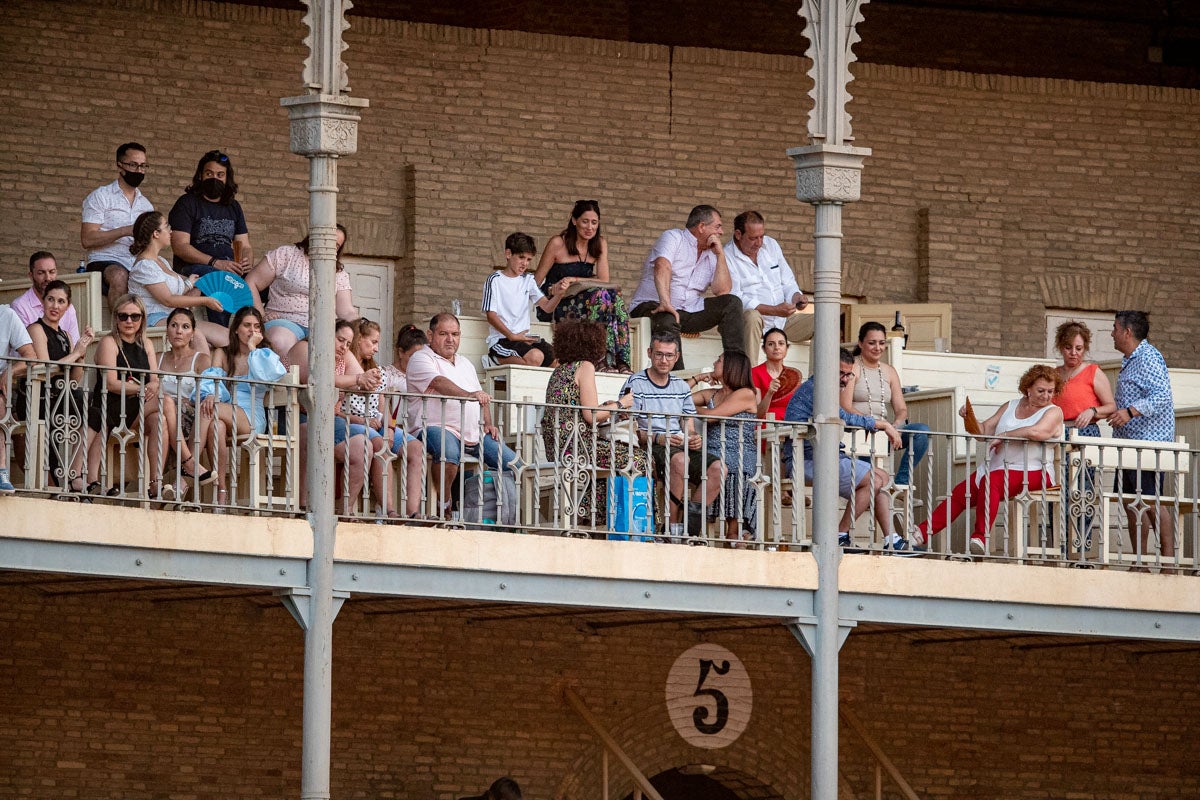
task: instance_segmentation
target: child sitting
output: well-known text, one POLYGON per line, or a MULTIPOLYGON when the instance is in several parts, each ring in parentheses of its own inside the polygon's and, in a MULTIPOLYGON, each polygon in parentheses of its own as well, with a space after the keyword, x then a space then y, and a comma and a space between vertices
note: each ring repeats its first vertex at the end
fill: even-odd
POLYGON ((537 252, 533 238, 524 233, 516 232, 508 236, 505 242, 505 266, 486 278, 483 291, 482 308, 490 325, 487 343, 489 355, 499 364, 521 364, 529 366, 551 366, 554 359, 552 347, 538 336, 529 334, 531 305, 535 304, 544 311, 552 312, 562 298, 564 289, 551 297, 543 296, 532 275, 526 272, 537 252))

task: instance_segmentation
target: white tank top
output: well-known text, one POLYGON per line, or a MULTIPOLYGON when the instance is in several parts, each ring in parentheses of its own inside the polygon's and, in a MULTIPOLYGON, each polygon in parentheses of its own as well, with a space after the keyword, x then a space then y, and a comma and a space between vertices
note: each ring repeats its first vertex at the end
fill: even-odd
MULTIPOLYGON (((1045 443, 1031 441, 1024 443, 1012 441, 1005 443, 991 454, 987 466, 987 471, 1003 469, 1034 472, 1045 471, 1048 477, 1052 477, 1054 447, 1045 443)), ((1048 405, 1026 418, 1019 418, 1016 413, 1020 398, 1009 402, 997 425, 995 435, 1002 436, 1008 431, 1027 426, 1036 425, 1045 413, 1056 406, 1048 405)))

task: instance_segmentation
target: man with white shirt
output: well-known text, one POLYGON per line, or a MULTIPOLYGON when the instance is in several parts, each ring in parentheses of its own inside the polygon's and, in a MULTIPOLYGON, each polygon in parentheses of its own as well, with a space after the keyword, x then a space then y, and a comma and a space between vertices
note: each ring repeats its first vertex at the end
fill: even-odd
MULTIPOLYGON (((31 281, 31 288, 13 301, 11 307, 26 328, 42 317, 44 310, 43 300, 47 284, 57 279, 57 266, 55 256, 47 251, 37 251, 29 257, 29 270, 31 281)), ((60 323, 61 328, 68 334, 72 343, 79 340, 79 331, 77 314, 73 305, 69 305, 60 323)))
POLYGON ((145 147, 135 142, 127 142, 116 149, 117 180, 98 188, 88 195, 82 205, 81 244, 87 252, 87 271, 102 272, 110 306, 128 290, 128 271, 133 267, 134 257, 128 248, 132 243, 132 226, 140 214, 154 210, 153 206, 138 188, 149 169, 145 147))
POLYGON ((815 315, 799 313, 807 306, 807 302, 777 241, 765 234, 765 220, 759 212, 748 210, 735 217, 733 240, 724 246, 725 254, 733 285, 733 293, 742 301, 745 333, 745 350, 753 365, 761 361, 761 346, 764 330, 781 329, 790 342, 802 342, 813 338, 815 315))
MULTIPOLYGON (((0 305, 0 410, 10 402, 9 388, 10 382, 14 395, 19 387, 26 368, 25 363, 10 364, 7 359, 14 356, 31 360, 36 357, 31 339, 20 319, 8 305, 0 305)), ((10 478, 6 436, 0 434, 0 495, 13 494, 15 490, 10 478)))
MULTIPOLYGON (((744 352, 741 302, 731 293, 732 283, 721 240, 723 225, 719 211, 711 205, 697 205, 689 214, 685 229, 666 230, 659 238, 646 259, 641 281, 631 300, 630 317, 651 317, 652 332, 696 333, 716 327, 720 333, 725 351, 744 352), (706 297, 708 290, 714 296, 706 297)), ((681 356, 675 368, 684 368, 681 356)))
POLYGON ((463 452, 478 458, 490 469, 516 472, 520 463, 514 451, 502 442, 499 432, 492 419, 491 397, 483 391, 474 367, 469 360, 458 354, 461 337, 460 321, 451 313, 439 313, 431 319, 428 335, 429 344, 411 355, 406 373, 408 390, 451 399, 430 399, 409 410, 410 431, 424 441, 427 452, 439 469, 434 474, 435 489, 443 499, 442 512, 447 514, 450 504, 448 494, 455 481, 463 452))

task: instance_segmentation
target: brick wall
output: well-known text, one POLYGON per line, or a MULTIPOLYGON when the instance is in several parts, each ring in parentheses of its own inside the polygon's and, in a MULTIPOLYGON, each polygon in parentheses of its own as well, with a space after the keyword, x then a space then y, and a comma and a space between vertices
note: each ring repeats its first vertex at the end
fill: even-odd
MULTIPOLYGON (((571 686, 648 775, 694 763, 713 764, 719 778, 743 798, 808 796, 810 660, 784 628, 700 633, 713 622, 589 629, 579 617, 495 620, 496 611, 378 614, 386 604, 352 602, 344 607, 335 626, 332 767, 333 797, 449 800, 480 790, 500 773, 513 773, 533 800, 600 798, 600 749, 584 723, 559 699, 560 686, 571 686), (686 745, 670 726, 663 699, 667 672, 677 656, 701 640, 726 646, 746 664, 754 691, 754 712, 743 736, 724 750, 699 750, 686 745)), ((238 599, 162 603, 173 594, 44 595, 88 586, 53 584, 0 591, 0 798, 295 797, 299 785, 302 634, 281 606, 238 599)), ((916 645, 933 634, 852 635, 842 653, 842 696, 923 798, 1050 798, 1171 800, 1200 797, 1200 764, 1193 753, 1200 728, 1195 652, 1137 658, 1129 644, 1022 651, 1011 646, 1045 639, 916 645)), ((873 769, 866 747, 844 724, 841 733, 841 797, 872 797, 873 769)), ((633 788, 613 761, 613 797, 633 788)))
MULTIPOLYGON (((521 228, 542 242, 562 228, 574 198, 599 198, 616 278, 632 288, 645 253, 661 229, 679 224, 695 202, 713 202, 731 217, 746 206, 760 209, 806 284, 811 285, 812 211, 796 202, 786 148, 804 143, 808 83, 802 58, 356 18, 346 40, 352 92, 371 101, 361 126, 359 153, 340 165, 341 209, 356 253, 397 259, 397 322, 424 318, 456 296, 473 308, 489 266, 499 262, 504 235, 521 228)), ((864 200, 846 208, 844 254, 851 280, 870 302, 953 301, 955 349, 1032 356, 1042 351, 1042 278, 1084 278, 1153 286, 1154 338, 1174 366, 1200 367, 1200 353, 1191 329, 1200 283, 1200 139, 1200 91, 981 75, 863 64, 852 87, 856 143, 874 149, 863 177, 864 200), (928 252, 928 271, 918 270, 918 254, 928 252)), ((293 240, 307 222, 306 164, 288 152, 288 120, 277 99, 297 92, 303 30, 297 12, 187 0, 108 0, 104 3, 15 1, 0 7, 0 68, 10 78, 0 93, 9 115, 0 142, 10 156, 0 168, 0 275, 21 279, 29 251, 48 246, 68 265, 78 260, 78 205, 88 190, 112 177, 111 148, 128 138, 144 141, 155 168, 144 189, 160 207, 168 207, 192 173, 197 155, 216 145, 233 154, 256 252, 293 240)))

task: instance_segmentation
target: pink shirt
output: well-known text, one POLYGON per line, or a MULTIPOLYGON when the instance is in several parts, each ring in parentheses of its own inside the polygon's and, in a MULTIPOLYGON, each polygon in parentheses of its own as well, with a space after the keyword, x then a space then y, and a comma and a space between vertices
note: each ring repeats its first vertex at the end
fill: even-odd
MULTIPOLYGON (((265 257, 267 264, 272 268, 274 277, 270 287, 269 296, 264 315, 266 321, 285 319, 303 327, 309 327, 309 260, 306 254, 294 245, 284 245, 268 252, 265 257)), ((335 291, 351 291, 350 277, 344 269, 335 274, 335 291)))
MULTIPOLYGON (((481 439, 480 417, 481 413, 479 402, 472 400, 428 400, 420 407, 416 404, 410 404, 410 431, 429 425, 444 427, 458 435, 465 444, 477 444, 481 439), (417 419, 412 423, 414 411, 417 419)), ((409 391, 431 394, 430 385, 437 376, 445 377, 464 391, 476 392, 482 390, 476 371, 468 359, 456 354, 453 361, 443 358, 426 345, 411 356, 406 373, 409 391)))

